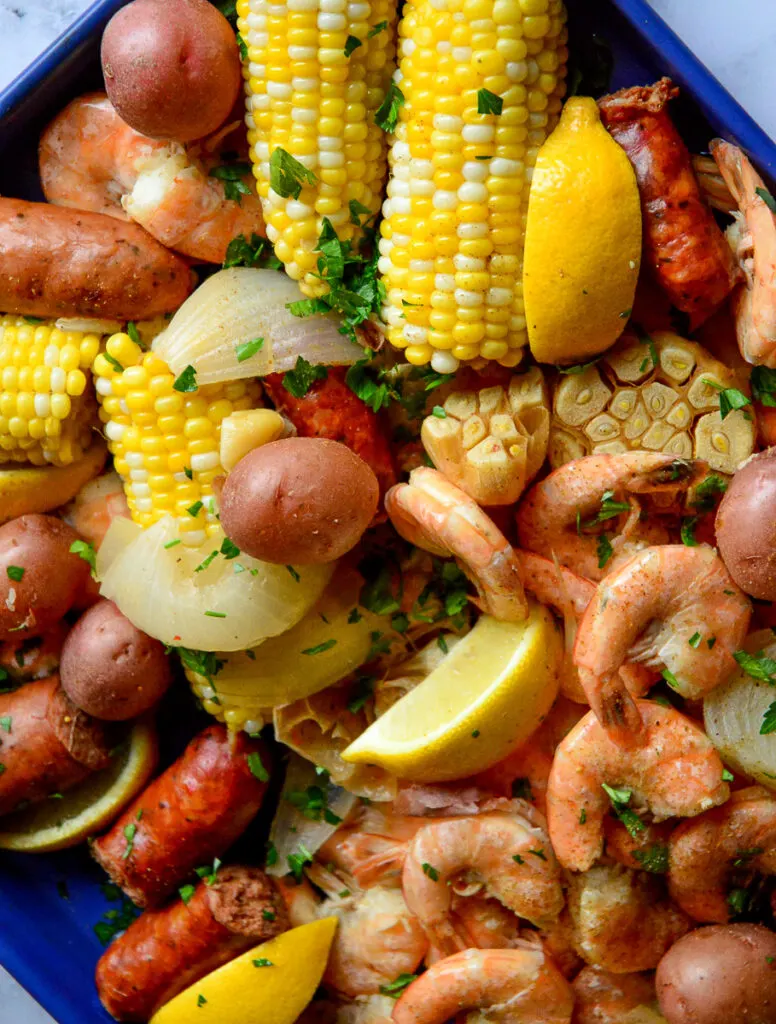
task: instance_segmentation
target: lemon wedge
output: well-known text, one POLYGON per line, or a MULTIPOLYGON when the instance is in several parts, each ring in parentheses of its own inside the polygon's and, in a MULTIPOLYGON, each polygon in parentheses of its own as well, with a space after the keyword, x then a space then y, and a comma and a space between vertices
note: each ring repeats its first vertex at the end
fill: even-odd
POLYGON ((482 771, 501 760, 532 734, 554 701, 558 690, 562 648, 561 637, 549 612, 542 606, 531 602, 528 618, 520 623, 507 623, 483 615, 469 634, 461 640, 436 669, 363 732, 342 754, 345 761, 378 765, 397 776, 418 781, 435 782, 461 778, 482 771))
POLYGON ((292 1024, 312 998, 323 974, 337 923, 337 918, 327 917, 288 931, 242 955, 207 975, 164 1005, 151 1019, 150 1024, 286 1024, 292 1024))
POLYGON ((65 467, 42 466, 18 466, 0 470, 0 524, 25 514, 48 512, 71 501, 80 490, 102 470, 107 456, 106 448, 101 443, 92 445, 81 459, 65 467))
POLYGON ((156 768, 158 757, 156 734, 151 723, 142 721, 135 724, 127 741, 117 750, 109 767, 92 775, 58 799, 51 798, 2 818, 0 836, 0 849, 28 852, 50 852, 76 845, 105 828, 145 786, 156 768))
POLYGON ((624 330, 631 310, 640 267, 642 222, 638 185, 628 157, 601 124, 596 101, 586 97, 573 97, 565 105, 558 125, 538 153, 529 196, 524 255, 524 302, 530 348, 537 361, 549 363, 579 363, 609 348, 624 330))

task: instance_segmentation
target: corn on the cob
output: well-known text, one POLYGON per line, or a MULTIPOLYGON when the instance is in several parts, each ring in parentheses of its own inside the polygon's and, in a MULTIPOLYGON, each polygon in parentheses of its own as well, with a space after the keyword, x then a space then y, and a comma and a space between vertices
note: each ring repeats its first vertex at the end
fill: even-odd
POLYGON ((101 338, 98 334, 58 330, 53 323, 32 323, 20 317, 2 316, 0 320, 0 461, 24 462, 39 465, 66 466, 79 459, 90 445, 97 422, 95 396, 87 372, 99 349, 101 338))
POLYGON ((197 546, 218 530, 212 499, 214 478, 225 473, 219 459, 221 422, 234 412, 260 405, 260 386, 253 379, 201 386, 192 391, 175 390, 176 379, 165 362, 154 353, 143 349, 122 332, 108 339, 105 353, 98 354, 93 364, 102 422, 117 473, 121 476, 133 520, 146 528, 167 514, 177 518, 181 539, 188 545, 197 546))
POLYGON ((322 295, 328 287, 316 273, 320 253, 315 250, 327 217, 341 241, 358 241, 365 223, 379 211, 387 167, 387 137, 374 118, 384 99, 394 71, 396 4, 391 0, 238 0, 238 27, 247 47, 247 111, 248 137, 269 239, 288 273, 308 295, 322 295), (272 171, 270 160, 282 161, 272 171), (282 181, 284 169, 291 178, 282 181))
POLYGON ((564 89, 567 38, 563 0, 407 0, 400 28, 400 59, 397 80, 404 96, 390 156, 391 174, 384 208, 379 266, 388 294, 383 313, 390 341, 416 366, 430 362, 438 372, 452 372, 460 361, 483 357, 514 367, 527 340, 522 293, 522 254, 529 185, 538 150, 557 121, 564 89))

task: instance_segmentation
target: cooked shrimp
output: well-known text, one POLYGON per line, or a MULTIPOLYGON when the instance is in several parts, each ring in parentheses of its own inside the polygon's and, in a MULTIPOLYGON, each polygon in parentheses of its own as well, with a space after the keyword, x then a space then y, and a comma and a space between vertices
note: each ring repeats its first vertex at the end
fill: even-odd
POLYGON ((113 470, 102 474, 84 486, 74 499, 65 509, 64 518, 85 539, 98 550, 113 519, 120 517, 130 518, 130 513, 120 477, 113 470))
POLYGON ((479 598, 476 602, 482 610, 498 619, 515 622, 524 620, 529 611, 521 579, 518 560, 514 550, 496 525, 469 496, 437 470, 421 467, 411 472, 409 484, 397 484, 389 490, 385 499, 386 510, 397 532, 408 541, 438 556, 457 558, 462 569, 477 588, 479 598))
POLYGON ((701 463, 681 460, 662 453, 637 451, 618 454, 592 455, 566 463, 530 489, 518 507, 517 526, 521 546, 555 559, 578 575, 591 580, 599 580, 615 566, 618 558, 648 544, 662 543, 668 538, 662 528, 640 518, 640 506, 634 495, 658 492, 678 492, 687 489, 699 474, 701 463), (610 492, 613 501, 627 500, 631 510, 605 521, 622 524, 618 534, 610 540, 614 557, 601 566, 598 551, 600 531, 596 523, 585 526, 601 514, 603 496, 610 492))
POLYGON ((689 915, 699 922, 728 922, 730 915, 730 906, 727 899, 734 873, 776 875, 776 797, 763 787, 753 786, 734 793, 726 804, 691 821, 680 824, 671 837, 669 860, 669 883, 672 896, 689 915))
POLYGON ((547 799, 549 834, 557 858, 564 867, 578 871, 588 870, 603 852, 603 819, 609 808, 609 799, 601 784, 631 790, 631 805, 638 809, 646 806, 658 822, 671 817, 692 817, 725 802, 729 795, 729 787, 723 779, 723 765, 711 742, 702 729, 675 709, 640 699, 637 708, 643 722, 644 743, 634 749, 629 750, 613 742, 591 710, 558 745, 549 780, 547 799))
POLYGON ((414 974, 428 950, 428 940, 417 918, 408 910, 400 890, 377 886, 363 892, 343 890, 338 876, 320 869, 314 872, 315 884, 331 895, 321 902, 305 880, 298 886, 284 881, 281 886, 289 911, 289 918, 294 926, 327 916, 336 916, 339 922, 322 981, 347 997, 375 994, 402 974, 414 974))
POLYGON ((644 829, 630 832, 621 821, 611 816, 606 818, 604 823, 605 845, 606 854, 619 863, 634 870, 642 870, 647 866, 665 870, 664 864, 667 860, 668 852, 668 840, 675 825, 671 822, 643 822, 644 829))
POLYGON ((583 962, 579 956, 573 944, 573 925, 568 911, 565 907, 557 921, 550 923, 532 935, 529 931, 523 931, 523 938, 530 942, 533 937, 540 942, 545 951, 567 980, 573 978, 582 966, 583 962))
POLYGON ((362 808, 356 819, 339 828, 319 849, 316 856, 321 863, 333 864, 335 868, 350 875, 362 889, 377 885, 399 888, 408 842, 425 823, 423 819, 393 813, 388 805, 378 806, 370 804, 362 808))
POLYGON ((402 885, 407 904, 424 926, 431 942, 444 954, 464 948, 466 942, 452 914, 453 892, 472 894, 476 891, 495 898, 516 915, 539 925, 558 917, 563 905, 560 873, 539 813, 522 801, 523 814, 495 812, 474 816, 440 820, 427 824, 410 843, 404 867, 402 885))
POLYGON ((625 659, 643 662, 651 667, 667 669, 670 685, 686 698, 699 698, 723 681, 735 667, 733 653, 740 648, 747 632, 751 611, 750 602, 732 579, 720 557, 708 546, 662 545, 639 552, 602 581, 580 624, 573 656, 591 706, 613 737, 627 743, 638 742, 639 721, 635 706, 618 673, 625 659))
MULTIPOLYGON (((46 199, 52 203, 135 221, 166 246, 198 260, 216 263, 224 261, 229 242, 239 235, 265 234, 259 198, 252 193, 240 196, 240 202, 226 198, 224 181, 208 175, 203 165, 179 142, 147 138, 124 123, 104 93, 91 93, 72 100, 44 131, 39 146, 40 175, 46 199)), ((253 180, 246 169, 246 186, 253 180)))
POLYGON ((462 1012, 481 1010, 487 1019, 505 1024, 570 1024, 573 1007, 573 990, 542 950, 527 943, 525 948, 504 950, 465 950, 440 961, 431 967, 404 991, 393 1011, 393 1024, 444 1024, 462 1012))
MULTIPOLYGON (((382 995, 373 995, 364 997, 359 997, 351 1003, 340 1003, 336 1009, 336 1024, 391 1024, 392 1012, 395 1005, 395 999, 391 997, 382 995)), ((323 1020, 319 1017, 311 1017, 310 1024, 324 1024, 323 1020)))
POLYGON ((732 144, 716 139, 711 142, 710 149, 722 176, 738 208, 733 214, 735 222, 728 231, 728 237, 747 280, 734 298, 734 309, 738 342, 741 353, 748 362, 776 368, 776 218, 763 197, 768 190, 745 154, 732 144))
POLYGON ((642 973, 615 974, 593 966, 585 966, 572 983, 575 997, 575 1024, 654 1024, 664 1019, 658 1014, 654 979, 653 975, 642 973))
POLYGON ((568 880, 568 905, 573 927, 573 939, 576 950, 586 962, 618 974, 654 969, 666 951, 691 928, 689 918, 668 899, 663 881, 657 876, 615 865, 593 867, 589 871, 570 876, 568 880))

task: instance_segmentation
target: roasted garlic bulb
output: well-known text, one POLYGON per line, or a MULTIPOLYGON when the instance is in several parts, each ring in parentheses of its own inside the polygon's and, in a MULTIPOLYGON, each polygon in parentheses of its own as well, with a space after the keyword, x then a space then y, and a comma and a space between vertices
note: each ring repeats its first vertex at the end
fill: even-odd
POLYGON ((436 467, 481 505, 507 505, 515 503, 529 481, 537 474, 546 456, 550 424, 549 398, 545 380, 538 367, 532 367, 528 372, 515 375, 507 388, 500 386, 484 388, 478 391, 455 391, 423 422, 421 436, 424 447, 436 467))
POLYGON ((554 389, 549 455, 553 468, 591 453, 618 453, 633 450, 663 451, 684 458, 694 457, 706 461, 714 472, 731 474, 754 452, 755 430, 751 409, 729 411, 723 420, 720 415, 720 391, 737 386, 733 372, 702 347, 675 334, 660 331, 641 340, 630 331, 594 365, 581 372, 560 377, 554 389))

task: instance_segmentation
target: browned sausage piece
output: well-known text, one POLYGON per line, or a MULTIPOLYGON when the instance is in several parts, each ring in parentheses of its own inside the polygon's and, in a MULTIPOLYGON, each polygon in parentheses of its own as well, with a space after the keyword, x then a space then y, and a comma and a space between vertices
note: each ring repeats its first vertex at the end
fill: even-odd
POLYGON ((241 732, 230 737, 223 725, 211 725, 195 737, 178 760, 147 787, 114 824, 111 830, 92 845, 92 855, 138 907, 157 907, 196 867, 222 855, 244 830, 260 808, 267 785, 253 773, 263 774, 271 762, 266 747, 241 732))
POLYGON ((100 214, 0 197, 0 311, 42 317, 82 316, 126 320, 145 319, 176 310, 192 290, 192 275, 185 260, 165 248, 137 225, 100 214))
POLYGON ((283 900, 271 880, 259 868, 235 866, 220 869, 212 886, 201 882, 187 903, 181 899, 160 910, 145 911, 103 954, 96 968, 96 982, 100 1000, 108 1012, 119 1021, 146 1022, 157 1009, 187 987, 246 950, 288 929, 288 919, 283 900))
POLYGON ((709 208, 703 200, 692 167, 690 154, 669 116, 666 105, 678 92, 669 79, 665 78, 652 86, 628 88, 602 98, 599 103, 603 123, 630 159, 637 177, 642 204, 645 262, 676 308, 690 314, 693 327, 699 325, 724 301, 738 279, 739 272, 731 251, 709 208))
POLYGON ((106 767, 110 762, 109 746, 101 724, 76 708, 61 688, 57 676, 29 683, 13 693, 0 695, 0 718, 4 721, 0 736, 0 815, 14 811, 23 801, 40 801, 53 793, 65 791, 80 782, 92 772, 106 767))

